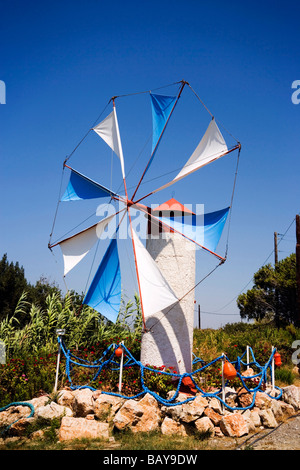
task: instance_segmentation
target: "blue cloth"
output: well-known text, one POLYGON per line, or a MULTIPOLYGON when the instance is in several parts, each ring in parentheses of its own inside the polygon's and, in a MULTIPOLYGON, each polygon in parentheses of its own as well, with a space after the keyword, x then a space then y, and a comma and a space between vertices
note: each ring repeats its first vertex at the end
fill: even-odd
POLYGON ((61 201, 67 201, 96 198, 109 197, 117 194, 103 186, 97 183, 85 176, 81 174, 75 170, 71 169, 71 173, 69 182, 64 194, 61 199, 61 201))
POLYGON ((158 146, 158 142, 164 130, 164 128, 173 108, 173 106, 176 100, 176 95, 175 97, 162 95, 150 94, 151 99, 152 115, 153 132, 152 143, 152 148, 151 157, 146 169, 147 172, 153 160, 156 151, 158 146))
POLYGON ((112 322, 116 322, 119 313, 121 298, 121 281, 120 266, 116 238, 111 240, 111 241, 91 284, 89 289, 83 301, 83 303, 88 305, 100 313, 112 322))
POLYGON ((158 219, 167 224, 172 228, 183 234, 186 237, 198 243, 209 250, 215 253, 219 241, 229 212, 229 207, 215 212, 205 214, 201 217, 198 216, 198 223, 197 220, 197 216, 185 216, 182 221, 178 221, 171 218, 163 217, 158 217, 158 219))

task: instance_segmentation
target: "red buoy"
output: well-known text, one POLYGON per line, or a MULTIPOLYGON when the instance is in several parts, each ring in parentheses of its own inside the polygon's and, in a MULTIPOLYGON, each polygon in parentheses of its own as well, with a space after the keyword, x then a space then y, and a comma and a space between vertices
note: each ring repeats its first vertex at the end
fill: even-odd
POLYGON ((121 357, 123 353, 123 351, 122 347, 119 346, 115 351, 115 355, 118 357, 121 357))
POLYGON ((226 361, 224 364, 223 371, 224 377, 229 380, 230 380, 234 379, 237 375, 236 369, 234 367, 230 362, 226 361))
POLYGON ((280 354, 277 351, 274 355, 274 358, 275 364, 278 368, 279 367, 282 365, 281 358, 280 354))

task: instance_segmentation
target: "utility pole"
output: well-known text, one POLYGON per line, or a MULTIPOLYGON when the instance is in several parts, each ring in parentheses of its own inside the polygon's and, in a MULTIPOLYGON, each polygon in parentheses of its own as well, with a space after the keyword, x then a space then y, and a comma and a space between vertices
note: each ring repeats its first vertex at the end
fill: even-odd
POLYGON ((296 322, 297 326, 300 326, 300 217, 298 213, 296 216, 296 275, 297 295, 297 307, 296 322))
POLYGON ((278 298, 277 279, 276 275, 278 263, 278 233, 276 232, 274 232, 274 252, 275 260, 274 258, 275 264, 275 283, 276 281, 275 288, 275 321, 277 325, 278 323, 278 302, 279 304, 278 298))
POLYGON ((278 262, 278 233, 276 232, 274 232, 274 246, 275 262, 275 267, 277 266, 278 262))
POLYGON ((200 308, 200 304, 198 304, 198 328, 201 329, 201 319, 200 308))

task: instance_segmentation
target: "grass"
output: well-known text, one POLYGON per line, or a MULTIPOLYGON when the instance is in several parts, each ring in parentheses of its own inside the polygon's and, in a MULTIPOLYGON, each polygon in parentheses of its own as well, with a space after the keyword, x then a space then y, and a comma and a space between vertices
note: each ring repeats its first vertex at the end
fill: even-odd
POLYGON ((37 439, 14 438, 6 440, 4 444, 0 445, 0 450, 96 450, 127 451, 145 451, 149 450, 160 451, 174 451, 183 449, 187 451, 200 450, 215 450, 222 447, 222 440, 213 440, 213 443, 209 438, 209 434, 197 434, 187 437, 162 435, 160 432, 139 433, 125 432, 114 434, 114 438, 109 441, 98 439, 77 439, 70 441, 58 442, 57 435, 51 434, 46 434, 44 439, 37 438, 37 439))

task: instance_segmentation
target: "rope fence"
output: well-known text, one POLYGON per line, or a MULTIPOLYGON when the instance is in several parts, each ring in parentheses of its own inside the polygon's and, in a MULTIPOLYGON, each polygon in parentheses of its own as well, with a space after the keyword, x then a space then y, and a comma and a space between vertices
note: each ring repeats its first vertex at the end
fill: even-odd
POLYGON ((126 399, 134 399, 142 396, 148 393, 154 397, 158 402, 165 406, 175 406, 184 404, 193 401, 196 396, 189 396, 185 400, 177 401, 183 380, 188 377, 195 388, 204 397, 215 397, 228 409, 232 411, 249 409, 254 407, 256 395, 258 391, 266 393, 272 399, 280 399, 282 395, 282 391, 279 387, 275 386, 274 371, 274 355, 277 348, 273 348, 270 356, 266 364, 260 365, 256 360, 252 348, 248 347, 241 357, 237 357, 236 361, 230 361, 225 354, 223 354, 207 363, 194 355, 193 366, 197 368, 190 373, 180 374, 163 370, 158 370, 148 365, 144 365, 134 357, 123 343, 117 345, 113 343, 106 349, 98 360, 91 362, 73 355, 66 347, 60 335, 58 339, 60 349, 64 355, 66 360, 66 374, 72 390, 88 388, 94 391, 97 389, 89 385, 74 385, 71 376, 71 372, 75 366, 83 367, 89 369, 95 369, 94 375, 89 383, 97 380, 103 370, 109 370, 119 372, 120 376, 119 384, 121 385, 122 370, 131 367, 136 367, 140 369, 141 386, 142 390, 134 396, 122 394, 120 385, 119 386, 119 393, 114 392, 100 391, 105 394, 116 396, 126 399), (225 396, 225 388, 229 381, 224 377, 223 366, 222 369, 222 385, 220 389, 212 392, 206 392, 195 382, 195 376, 203 372, 220 360, 223 365, 226 361, 233 365, 236 371, 236 378, 240 379, 241 383, 245 390, 253 395, 252 403, 245 407, 233 407, 226 403, 225 396), (178 381, 175 392, 171 398, 166 399, 162 397, 157 393, 149 388, 145 383, 145 371, 162 374, 171 377, 174 381, 174 385, 178 381), (253 375, 242 376, 242 366, 248 368, 252 366, 258 368, 259 372, 253 375), (262 389, 267 385, 268 377, 268 371, 270 373, 273 396, 262 389), (118 348, 122 348, 122 359, 120 363, 115 360, 115 353, 118 348), (253 388, 248 387, 246 381, 257 380, 257 385, 253 388), (123 357, 127 358, 123 364, 123 357), (251 353, 252 360, 249 359, 251 353))

